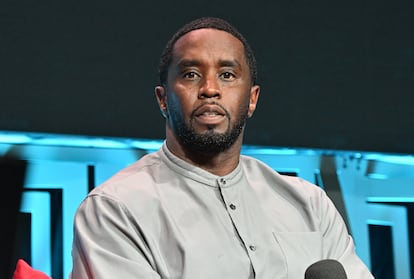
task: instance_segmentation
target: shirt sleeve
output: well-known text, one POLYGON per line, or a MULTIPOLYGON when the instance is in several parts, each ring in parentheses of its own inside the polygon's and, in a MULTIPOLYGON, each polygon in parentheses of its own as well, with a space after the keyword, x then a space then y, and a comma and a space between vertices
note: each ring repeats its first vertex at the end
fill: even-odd
POLYGON ((74 224, 74 238, 72 250, 73 266, 70 278, 74 279, 97 278, 103 279, 108 278, 148 278, 157 279, 161 278, 157 273, 155 269, 155 265, 141 229, 133 219, 127 209, 122 206, 119 202, 107 197, 93 195, 88 197, 81 205, 76 214, 74 224))
POLYGON ((343 219, 332 202, 328 197, 324 191, 321 191, 319 212, 320 216, 321 231, 323 235, 323 249, 325 254, 325 258, 334 259, 338 260, 344 267, 348 278, 359 279, 370 279, 374 278, 367 267, 362 261, 356 253, 354 243, 352 238, 349 234, 343 219))

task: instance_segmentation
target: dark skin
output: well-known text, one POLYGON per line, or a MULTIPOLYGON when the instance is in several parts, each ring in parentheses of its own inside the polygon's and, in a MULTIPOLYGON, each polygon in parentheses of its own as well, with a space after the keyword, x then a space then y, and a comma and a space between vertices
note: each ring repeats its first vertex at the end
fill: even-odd
POLYGON ((253 85, 250 76, 250 71, 246 59, 243 45, 237 38, 226 32, 213 29, 198 29, 190 32, 181 37, 174 45, 172 62, 168 70, 168 79, 166 87, 156 86, 155 91, 161 112, 166 117, 166 143, 170 151, 178 157, 190 163, 219 176, 227 175, 238 166, 242 144, 244 128, 233 144, 222 152, 211 153, 195 152, 182 143, 177 133, 177 124, 179 120, 192 127, 197 134, 204 135, 210 133, 222 134, 230 130, 234 123, 244 115, 248 118, 252 116, 256 108, 260 89, 258 85, 253 85))

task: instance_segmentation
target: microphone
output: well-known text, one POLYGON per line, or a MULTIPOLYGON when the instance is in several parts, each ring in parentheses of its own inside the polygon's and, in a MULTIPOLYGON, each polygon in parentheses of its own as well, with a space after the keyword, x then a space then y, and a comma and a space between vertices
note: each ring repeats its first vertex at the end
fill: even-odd
POLYGON ((341 263, 335 260, 331 259, 325 259, 314 263, 307 268, 305 272, 305 279, 347 279, 347 276, 345 271, 341 263))

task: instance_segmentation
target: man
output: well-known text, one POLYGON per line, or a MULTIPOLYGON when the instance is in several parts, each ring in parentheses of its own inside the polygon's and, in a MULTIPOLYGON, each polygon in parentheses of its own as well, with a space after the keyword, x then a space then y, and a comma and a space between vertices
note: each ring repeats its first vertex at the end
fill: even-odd
POLYGON ((256 64, 252 51, 243 36, 232 26, 223 20, 214 18, 200 18, 186 25, 177 32, 168 43, 161 57, 160 70, 160 86, 154 88, 161 112, 166 120, 166 140, 160 150, 142 158, 91 192, 81 205, 75 219, 72 278, 238 278, 303 278, 306 267, 319 260, 329 258, 341 261, 351 279, 372 278, 368 270, 355 253, 353 243, 340 216, 332 203, 320 188, 298 178, 282 176, 255 159, 240 155, 246 119, 254 114, 259 95, 259 87, 256 83, 256 64))

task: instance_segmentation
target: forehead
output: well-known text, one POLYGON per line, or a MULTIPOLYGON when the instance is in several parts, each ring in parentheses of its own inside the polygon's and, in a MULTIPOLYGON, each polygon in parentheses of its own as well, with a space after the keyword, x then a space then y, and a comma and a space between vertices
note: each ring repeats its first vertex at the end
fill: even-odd
POLYGON ((186 58, 197 57, 214 58, 243 60, 239 62, 246 62, 244 47, 241 41, 229 33, 224 31, 213 29, 198 29, 189 32, 177 40, 173 48, 173 61, 175 61, 186 58))

